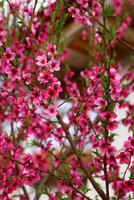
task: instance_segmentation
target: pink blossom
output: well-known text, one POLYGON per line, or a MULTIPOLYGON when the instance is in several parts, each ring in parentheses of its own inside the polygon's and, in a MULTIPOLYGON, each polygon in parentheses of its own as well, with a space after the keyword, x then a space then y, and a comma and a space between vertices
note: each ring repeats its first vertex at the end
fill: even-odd
POLYGON ((45 66, 46 66, 47 62, 47 60, 46 55, 40 55, 36 57, 36 63, 37 65, 42 67, 45 66))
POLYGON ((103 106, 104 108, 107 104, 107 102, 102 98, 97 98, 99 99, 95 100, 94 104, 98 106, 103 106))
POLYGON ((100 111, 100 113, 99 114, 102 119, 103 120, 108 122, 112 122, 113 120, 114 119, 118 116, 114 113, 112 113, 108 111, 100 111))
POLYGON ((70 14, 71 12, 72 17, 74 18, 78 16, 79 16, 80 12, 81 11, 77 8, 70 7, 68 10, 70 14))
POLYGON ((38 79, 41 83, 45 84, 49 82, 50 79, 51 81, 52 75, 49 71, 42 71, 44 72, 40 72, 38 79))
POLYGON ((95 37, 95 43, 98 44, 102 41, 102 39, 100 35, 98 35, 100 34, 96 32, 95 35, 94 39, 95 37))
POLYGON ((103 140, 99 140, 99 146, 101 153, 105 154, 109 148, 110 146, 110 144, 106 141, 102 139, 103 140))
POLYGON ((45 112, 50 116, 53 116, 51 117, 56 116, 57 112, 57 107, 55 105, 51 104, 50 104, 45 112))
POLYGON ((120 15, 122 11, 123 1, 124 0, 112 0, 113 6, 114 6, 115 14, 116 15, 120 15))
POLYGON ((107 129, 111 131, 115 130, 118 126, 118 122, 114 120, 110 122, 109 122, 107 126, 107 129))
POLYGON ((97 18, 101 15, 102 9, 101 4, 96 1, 93 1, 93 6, 92 15, 96 18, 97 18))
MULTIPOLYGON (((109 184, 109 188, 113 187, 113 195, 110 191, 109 199, 114 198, 126 200, 133 194, 134 188, 134 163, 133 159, 134 151, 134 140, 133 133, 134 125, 133 114, 134 106, 132 101, 128 97, 134 90, 134 85, 133 81, 134 77, 132 59, 129 70, 125 70, 125 64, 120 58, 116 59, 116 50, 115 46, 118 42, 132 50, 132 44, 128 44, 123 38, 124 34, 131 22, 131 15, 126 17, 126 8, 123 0, 111 0, 112 4, 106 4, 105 7, 102 2, 98 0, 90 1, 88 0, 48 1, 47 7, 38 5, 32 3, 33 0, 14 0, 7 2, 8 7, 5 14, 5 6, 1 7, 0 20, 0 123, 0 199, 5 200, 10 200, 14 197, 13 194, 21 188, 24 190, 17 198, 23 200, 27 198, 25 190, 25 185, 29 185, 31 189, 35 188, 39 194, 46 193, 50 200, 55 200, 67 198, 74 200, 84 200, 88 198, 87 190, 91 188, 84 184, 88 173, 90 174, 89 180, 96 191, 99 198, 105 199, 108 195, 106 189, 107 181, 109 184), (122 144, 122 148, 117 151, 113 141, 116 139, 118 124, 122 124, 128 127, 128 137, 122 144), (70 48, 74 48, 79 46, 75 39, 81 44, 85 54, 88 55, 86 60, 83 56, 74 62, 72 55, 76 54, 70 48), (104 23, 105 14, 109 14, 106 12, 110 10, 110 14, 106 21, 106 26, 109 31, 104 31, 100 23, 104 23), (124 118, 120 120, 117 116, 116 111, 118 108, 124 110, 125 114, 124 118), (70 28, 69 33, 72 37, 66 39, 66 30, 67 26, 70 28), (113 28, 111 19, 116 17, 116 22, 113 28), (100 181, 103 182, 104 187, 99 188, 100 181), (79 64, 76 71, 74 63, 79 64), (63 103, 59 105, 59 99, 62 99, 63 103), (111 12, 112 5, 115 13, 111 12), (83 63, 80 67, 79 59, 83 63), (42 187, 39 183, 43 183, 42 187)), ((129 0, 130 7, 131 5, 133 0, 129 0)), ((29 191, 27 190, 30 199, 31 197, 29 191)))
POLYGON ((48 53, 47 51, 48 56, 52 56, 57 55, 56 45, 55 45, 51 43, 49 43, 47 47, 47 49, 48 53))
POLYGON ((6 49, 6 53, 5 51, 4 56, 5 56, 7 60, 11 61, 15 59, 15 53, 10 49, 12 48, 8 47, 6 49))
POLYGON ((116 158, 119 159, 120 164, 127 163, 125 164, 129 164, 130 159, 130 155, 128 153, 122 152, 118 154, 116 158))
POLYGON ((60 62, 56 60, 52 57, 51 60, 47 63, 47 67, 48 65, 49 70, 53 72, 54 71, 59 71, 60 69, 60 62))
POLYGON ((74 185, 79 186, 81 185, 81 179, 77 171, 72 170, 70 171, 72 182, 74 185))

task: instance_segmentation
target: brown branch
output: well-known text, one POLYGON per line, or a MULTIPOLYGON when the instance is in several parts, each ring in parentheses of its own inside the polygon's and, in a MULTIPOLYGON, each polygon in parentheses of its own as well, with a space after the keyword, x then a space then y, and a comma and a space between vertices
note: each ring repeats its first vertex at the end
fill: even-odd
POLYGON ((60 115, 58 113, 57 118, 58 120, 63 129, 70 144, 80 164, 81 168, 89 180, 96 191, 103 200, 106 200, 106 197, 104 192, 103 191, 96 182, 93 177, 92 174, 90 174, 89 170, 86 168, 85 167, 81 158, 78 154, 78 151, 71 136, 70 135, 70 134, 67 128, 60 115))
POLYGON ((29 196, 26 189, 24 185, 23 184, 22 189, 24 194, 27 200, 30 200, 29 196))
MULTIPOLYGON (((130 46, 128 43, 123 40, 116 37, 115 39, 119 42, 124 46, 131 50, 132 51, 134 51, 134 47, 130 46)), ((103 26, 103 24, 98 20, 95 21, 108 33, 110 33, 110 30, 109 30, 103 26)))

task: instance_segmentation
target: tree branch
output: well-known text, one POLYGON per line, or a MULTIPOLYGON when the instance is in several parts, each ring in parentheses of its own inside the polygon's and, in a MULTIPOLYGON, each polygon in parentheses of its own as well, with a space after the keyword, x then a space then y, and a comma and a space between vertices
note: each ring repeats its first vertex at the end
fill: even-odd
POLYGON ((67 128, 60 115, 58 113, 57 118, 58 120, 63 129, 70 144, 78 160, 83 171, 86 175, 89 180, 96 191, 103 200, 106 200, 106 197, 104 192, 103 191, 96 182, 93 177, 92 174, 90 174, 87 168, 86 169, 81 158, 78 154, 78 151, 75 145, 73 139, 72 141, 72 137, 71 137, 69 132, 67 128))

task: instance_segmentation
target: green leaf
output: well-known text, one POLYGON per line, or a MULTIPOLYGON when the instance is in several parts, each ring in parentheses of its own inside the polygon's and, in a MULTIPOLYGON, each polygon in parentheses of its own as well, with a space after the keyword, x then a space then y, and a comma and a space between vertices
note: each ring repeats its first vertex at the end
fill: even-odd
POLYGON ((114 141, 114 137, 118 135, 115 133, 111 133, 109 136, 109 140, 112 141, 114 141))
POLYGON ((108 110, 111 112, 113 112, 114 108, 115 108, 116 102, 112 101, 111 102, 108 107, 108 110))
POLYGON ((86 184, 85 186, 84 184, 81 189, 85 195, 88 191, 90 191, 92 189, 87 188, 86 184))
POLYGON ((100 152, 99 154, 98 150, 92 151, 93 155, 94 153, 95 155, 100 157, 100 152))
POLYGON ((81 112, 84 112, 84 106, 81 102, 80 105, 79 111, 81 112))
POLYGON ((58 200, 70 200, 72 199, 68 196, 66 197, 62 197, 58 200))
POLYGON ((130 179, 134 179, 134 170, 131 169, 130 172, 130 179))
POLYGON ((64 14, 63 14, 61 18, 55 22, 55 29, 57 34, 60 34, 62 32, 64 23, 65 23, 66 19, 68 16, 68 14, 66 13, 64 14))
POLYGON ((33 139, 33 140, 30 141, 30 145, 33 146, 39 146, 38 142, 37 141, 33 139))
POLYGON ((47 188, 43 189, 42 193, 48 195, 49 195, 50 192, 50 188, 46 187, 47 188))
POLYGON ((112 6, 108 5, 107 4, 103 10, 103 17, 109 17, 113 15, 113 10, 112 6))
POLYGON ((84 79, 86 83, 86 86, 90 85, 89 84, 89 79, 85 77, 84 79))
POLYGON ((111 42, 115 37, 116 35, 116 30, 117 30, 115 25, 114 24, 110 24, 109 27, 109 38, 111 42))
POLYGON ((104 46, 97 45, 97 47, 96 47, 98 51, 102 54, 103 54, 105 49, 104 46))
POLYGON ((116 197, 112 197, 111 200, 116 200, 116 197))
POLYGON ((67 173, 68 169, 68 165, 65 163, 61 163, 61 166, 67 173))
POLYGON ((68 97, 67 93, 64 93, 64 99, 67 100, 68 98, 68 97))

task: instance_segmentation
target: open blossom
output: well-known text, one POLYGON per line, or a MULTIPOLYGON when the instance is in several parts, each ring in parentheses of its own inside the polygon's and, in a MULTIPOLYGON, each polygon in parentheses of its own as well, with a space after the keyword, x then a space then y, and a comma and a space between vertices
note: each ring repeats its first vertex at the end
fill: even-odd
POLYGON ((30 100, 34 105, 38 105, 42 99, 42 98, 39 88, 34 88, 34 89, 30 94, 30 100))
POLYGON ((73 18, 75 18, 79 16, 80 14, 80 10, 78 8, 70 7, 68 10, 71 14, 73 18))
POLYGON ((115 130, 118 126, 118 122, 116 120, 112 120, 114 121, 109 122, 107 126, 107 128, 110 132, 111 131, 115 130))
POLYGON ((105 154, 109 148, 110 147, 110 143, 109 142, 102 139, 103 140, 99 140, 99 148, 101 152, 101 153, 105 154))
POLYGON ((56 45, 55 45, 51 43, 49 43, 47 47, 47 52, 48 56, 53 56, 57 55, 56 45))
POLYGON ((20 74, 19 69, 16 68, 9 64, 6 68, 5 71, 5 72, 9 77, 12 81, 20 78, 20 74))
POLYGON ((57 107, 55 105, 51 104, 50 104, 46 110, 44 110, 44 113, 48 115, 49 116, 53 116, 51 117, 56 116, 57 112, 57 107))
POLYGON ((114 113, 112 113, 108 111, 100 111, 100 113, 99 114, 102 119, 103 120, 108 122, 112 122, 113 120, 114 119, 118 116, 114 113))
POLYGON ((130 160, 130 154, 126 152, 123 152, 119 153, 116 157, 118 160, 119 158, 119 162, 122 164, 123 163, 129 164, 130 160))
POLYGON ((96 99, 94 103, 95 105, 105 107, 107 104, 106 100, 102 99, 104 98, 99 98, 97 99, 96 99))
POLYGON ((15 53, 10 49, 12 48, 8 47, 6 49, 6 53, 5 51, 4 56, 5 56, 7 60, 11 61, 15 59, 15 53))
POLYGON ((38 79, 41 83, 45 84, 49 82, 51 80, 52 76, 53 75, 49 72, 51 71, 42 71, 44 72, 40 72, 38 79))
POLYGON ((44 55, 40 55, 36 57, 36 63, 37 65, 42 67, 45 66, 46 66, 47 60, 47 59, 46 55, 42 54, 44 55))
POLYGON ((59 71, 60 69, 60 62, 59 61, 54 59, 54 57, 52 57, 48 63, 47 64, 47 65, 49 69, 49 70, 53 72, 54 71, 59 71))

